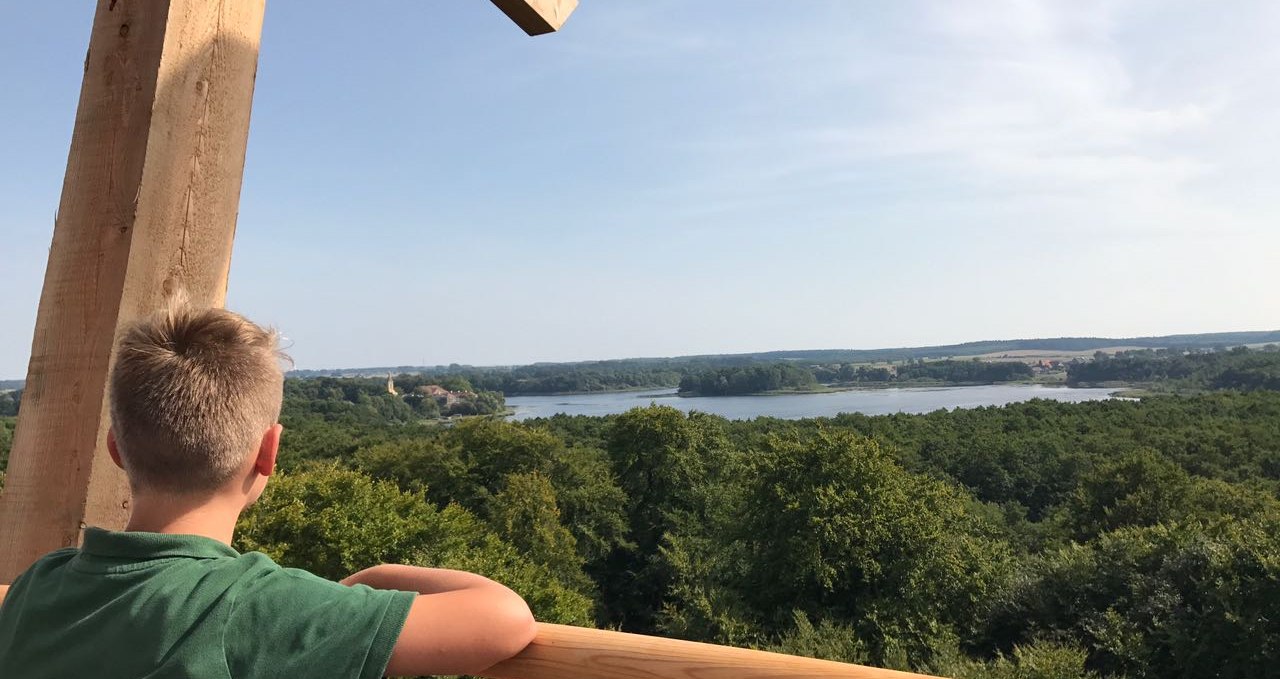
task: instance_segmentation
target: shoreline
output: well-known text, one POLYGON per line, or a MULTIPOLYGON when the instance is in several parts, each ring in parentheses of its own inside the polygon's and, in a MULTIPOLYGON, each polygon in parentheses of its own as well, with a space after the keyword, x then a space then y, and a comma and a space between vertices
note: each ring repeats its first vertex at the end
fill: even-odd
MULTIPOLYGON (((783 390, 734 394, 715 394, 681 393, 674 394, 681 398, 715 398, 808 395, 857 391, 872 392, 896 389, 930 389, 963 388, 990 386, 1012 386, 1078 388, 1097 388, 1095 387, 1074 387, 1063 382, 1047 382, 1031 380, 1018 380, 1003 382, 961 382, 919 381, 848 385, 823 385, 817 389, 799 390, 783 390)), ((1120 390, 1125 387, 1115 387, 1120 390)))
MULTIPOLYGON (((872 392, 896 389, 927 389, 966 388, 988 386, 1018 386, 1081 389, 1092 389, 1099 388, 1114 389, 1117 396, 1123 391, 1133 390, 1140 391, 1141 385, 1069 385, 1060 381, 1019 380, 1004 382, 953 382, 923 381, 846 385, 823 385, 818 388, 806 390, 785 390, 736 394, 715 394, 679 393, 676 386, 658 386, 613 390, 504 394, 504 399, 519 398, 535 398, 631 394, 645 394, 649 392, 662 391, 671 393, 649 394, 655 398, 717 398, 808 395, 862 391, 872 392)), ((1154 395, 1151 391, 1139 395, 1154 395)))
POLYGON ((659 386, 637 387, 622 389, 599 390, 585 391, 551 392, 531 392, 512 394, 503 394, 504 398, 542 397, 563 396, 599 395, 612 394, 640 393, 651 391, 677 389, 679 385, 671 385, 669 386, 659 386))
POLYGON ((998 406, 1040 399, 1052 402, 1074 402, 1116 399, 1119 389, 1079 388, 1023 382, 1011 382, 982 385, 892 385, 887 388, 870 389, 844 388, 819 391, 772 393, 764 396, 816 395, 807 399, 763 398, 757 395, 682 397, 670 391, 640 395, 616 394, 611 396, 530 398, 521 402, 513 397, 507 404, 518 411, 512 419, 517 421, 550 417, 557 414, 591 417, 614 415, 653 403, 687 412, 701 412, 721 416, 732 420, 771 417, 782 419, 800 419, 835 416, 840 413, 861 413, 869 415, 884 415, 896 413, 922 413, 959 408, 998 406))

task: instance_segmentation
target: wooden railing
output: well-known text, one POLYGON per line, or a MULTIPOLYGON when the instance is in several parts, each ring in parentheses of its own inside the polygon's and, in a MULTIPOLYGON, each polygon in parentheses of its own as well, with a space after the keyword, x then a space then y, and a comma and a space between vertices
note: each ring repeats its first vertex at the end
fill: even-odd
MULTIPOLYGON (((527 648, 514 658, 490 668, 482 675, 496 679, 930 679, 924 675, 767 652, 618 632, 540 623, 537 636, 527 648)), ((9 588, 0 584, 0 603, 9 588)))
POLYGON ((495 679, 926 679, 923 675, 767 652, 618 632, 540 623, 536 639, 516 657, 490 668, 483 675, 495 679))

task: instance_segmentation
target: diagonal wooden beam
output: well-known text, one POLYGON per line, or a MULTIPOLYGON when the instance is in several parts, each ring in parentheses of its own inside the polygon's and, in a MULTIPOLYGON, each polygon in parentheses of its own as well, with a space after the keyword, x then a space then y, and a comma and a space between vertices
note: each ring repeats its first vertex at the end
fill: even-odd
POLYGON ((531 37, 559 30, 577 6, 579 0, 490 0, 531 37))
MULTIPOLYGON (((44 552, 78 543, 81 529, 88 523, 118 529, 127 520, 129 496, 123 478, 103 453, 107 422, 105 388, 116 331, 121 325, 160 306, 165 294, 182 287, 195 304, 223 304, 239 197, 265 0, 98 0, 61 200, 39 308, 23 402, 0 506, 0 582, 7 582, 44 552)), ((530 36, 557 30, 577 5, 577 0, 492 0, 530 36)))
POLYGON ((56 548, 76 545, 85 524, 120 529, 128 519, 129 492, 123 476, 109 461, 104 444, 108 421, 105 388, 118 327, 161 306, 165 295, 182 287, 196 305, 223 304, 236 220, 265 0, 98 0, 63 186, 39 307, 26 383, 0 508, 0 582, 9 582, 39 556, 56 548))

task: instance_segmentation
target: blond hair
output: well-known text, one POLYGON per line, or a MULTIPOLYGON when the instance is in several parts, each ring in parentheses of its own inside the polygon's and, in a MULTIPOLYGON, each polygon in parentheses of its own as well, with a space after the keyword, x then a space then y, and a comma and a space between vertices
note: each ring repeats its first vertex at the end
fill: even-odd
POLYGON ((152 317, 136 323, 124 330, 117 349, 109 387, 111 418, 118 451, 133 488, 175 493, 213 492, 231 480, 257 448, 265 432, 277 421, 281 409, 283 376, 282 361, 288 358, 278 350, 277 334, 223 308, 194 308, 178 302, 152 317))

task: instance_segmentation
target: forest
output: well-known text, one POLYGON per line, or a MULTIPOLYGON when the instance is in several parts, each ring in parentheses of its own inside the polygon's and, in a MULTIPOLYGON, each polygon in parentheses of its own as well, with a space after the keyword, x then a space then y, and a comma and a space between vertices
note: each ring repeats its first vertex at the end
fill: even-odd
POLYGON ((1242 346, 1227 350, 1183 352, 1164 349, 1160 350, 1128 351, 1111 355, 1097 353, 1091 361, 1068 364, 1068 384, 1075 386, 1091 384, 1118 383, 1147 386, 1168 391, 1183 391, 1233 389, 1246 391, 1259 389, 1280 390, 1280 345, 1270 344, 1257 350, 1242 346))
POLYGON ((238 545, 335 578, 380 560, 468 568, 502 579, 526 596, 541 620, 602 626, 962 677, 1264 677, 1280 660, 1280 431, 1280 394, 1263 391, 1071 404, 1045 401, 920 415, 736 421, 654 405, 603 418, 561 416, 525 424, 473 417, 446 428, 429 422, 349 421, 289 409, 281 476, 242 522, 238 545))
MULTIPOLYGON (((690 371, 709 364, 660 359, 636 359, 577 363, 543 363, 510 367, 481 367, 457 365, 427 368, 404 366, 394 368, 353 371, 357 377, 391 373, 418 375, 429 381, 461 379, 478 389, 499 392, 509 396, 515 395, 576 393, 674 387, 690 371)), ((291 378, 334 377, 332 373, 345 374, 341 371, 292 371, 291 378)))
MULTIPOLYGON (((540 619, 755 647, 965 678, 1068 677, 1269 676, 1280 662, 1280 394, 1268 390, 1078 403, 1035 401, 1002 407, 906 415, 736 421, 656 405, 602 418, 560 416, 521 424, 477 416, 448 425, 374 406, 335 411, 303 397, 291 380, 280 474, 240 524, 237 548, 262 550, 282 562, 335 578, 383 561, 472 569, 502 580, 526 596, 540 619)), ((0 461, 6 459, 13 417, 0 423, 0 461)))
POLYGON ((816 389, 819 385, 814 375, 810 370, 784 363, 740 367, 712 369, 685 376, 680 382, 678 392, 683 395, 718 396, 763 393, 782 391, 803 391, 816 389))
MULTIPOLYGON (((608 417, 558 417, 515 423, 494 417, 437 418, 421 388, 433 384, 499 411, 501 395, 456 378, 397 377, 393 396, 383 378, 287 380, 280 473, 239 525, 236 548, 262 550, 281 562, 336 579, 377 562, 393 562, 469 569, 502 580, 526 597, 539 619, 765 649, 970 679, 1050 679, 1189 676, 1274 677, 1280 664, 1280 394, 1266 380, 1246 389, 1222 389, 1224 375, 1269 370, 1277 351, 1233 350, 1202 355, 1152 352, 1097 361, 1132 380, 1137 362, 1169 364, 1148 373, 1201 384, 1203 393, 1076 403, 1037 400, 1008 406, 899 415, 737 421, 655 405, 608 417)), ((0 416, 0 471, 6 464, 16 418, 0 416)))
POLYGON ((992 362, 975 360, 914 361, 895 368, 895 380, 900 382, 923 381, 938 381, 949 384, 985 384, 1030 379, 1034 373, 1027 363, 1014 361, 992 362))

